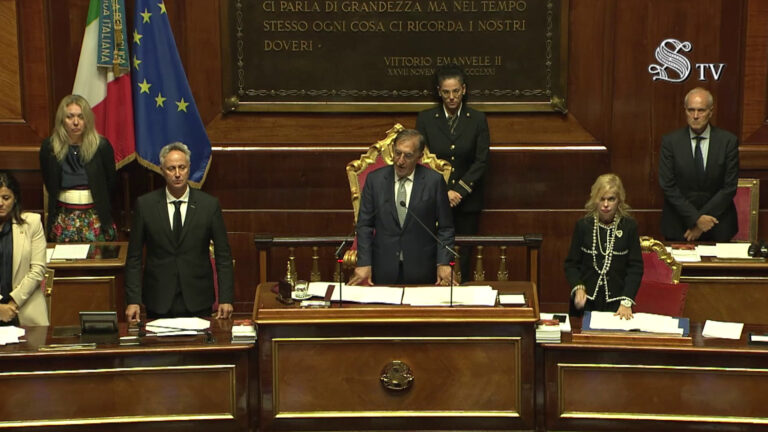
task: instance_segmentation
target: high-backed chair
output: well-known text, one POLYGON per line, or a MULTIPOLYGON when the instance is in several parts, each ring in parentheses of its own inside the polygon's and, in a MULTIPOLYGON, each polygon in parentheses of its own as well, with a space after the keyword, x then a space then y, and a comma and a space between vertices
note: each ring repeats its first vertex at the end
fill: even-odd
POLYGON ((686 283, 679 283, 682 267, 669 253, 663 243, 650 237, 644 236, 640 238, 644 265, 644 272, 640 287, 635 298, 636 304, 633 308, 634 312, 642 312, 653 313, 671 316, 679 316, 683 314, 688 287, 686 283))
MULTIPOLYGON (((399 132, 405 129, 402 125, 398 123, 388 130, 385 138, 370 146, 366 153, 362 154, 359 159, 350 162, 345 166, 351 194, 351 200, 354 212, 354 223, 356 224, 359 210, 362 191, 368 174, 374 170, 394 163, 393 154, 393 140, 399 132)), ((449 162, 439 159, 426 148, 423 153, 421 164, 434 170, 441 174, 447 182, 451 172, 451 166, 449 162)), ((349 267, 355 267, 357 260, 357 238, 344 256, 344 266, 349 267)))
POLYGON ((735 242, 748 242, 753 243, 757 241, 758 237, 759 186, 759 179, 747 178, 741 178, 738 182, 737 192, 734 198, 734 202, 737 212, 739 230, 732 240, 735 242))

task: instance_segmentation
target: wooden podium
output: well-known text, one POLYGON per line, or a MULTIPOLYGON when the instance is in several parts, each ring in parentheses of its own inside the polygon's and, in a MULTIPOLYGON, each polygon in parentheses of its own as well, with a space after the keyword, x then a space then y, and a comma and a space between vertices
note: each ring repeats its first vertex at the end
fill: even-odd
MULTIPOLYGON (((50 261, 47 268, 54 270, 53 286, 46 287, 50 295, 48 304, 51 326, 60 326, 79 325, 79 311, 117 311, 119 320, 124 320, 125 301, 123 288, 124 282, 124 271, 128 242, 98 242, 91 244, 87 258, 83 260, 50 261)), ((48 244, 50 249, 55 244, 48 244)))
POLYGON ((345 302, 321 309, 301 309, 298 304, 284 305, 277 301, 272 282, 258 285, 253 318, 258 326, 259 364, 260 430, 417 430, 421 429, 462 430, 497 429, 532 430, 534 426, 534 359, 535 325, 539 314, 535 285, 530 282, 487 282, 503 293, 523 293, 527 301, 524 307, 413 307, 405 305, 366 305, 345 302))

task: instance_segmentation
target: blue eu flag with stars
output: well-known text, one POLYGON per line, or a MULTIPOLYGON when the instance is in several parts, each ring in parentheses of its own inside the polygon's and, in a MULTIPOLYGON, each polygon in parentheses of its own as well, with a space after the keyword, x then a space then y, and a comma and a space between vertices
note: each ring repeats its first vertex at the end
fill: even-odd
POLYGON ((205 180, 211 157, 211 145, 194 100, 178 53, 163 0, 137 0, 135 6, 136 13, 132 44, 131 72, 134 104, 134 116, 137 156, 142 165, 160 173, 159 150, 170 143, 179 141, 187 145, 191 152, 189 182, 198 188, 205 180))

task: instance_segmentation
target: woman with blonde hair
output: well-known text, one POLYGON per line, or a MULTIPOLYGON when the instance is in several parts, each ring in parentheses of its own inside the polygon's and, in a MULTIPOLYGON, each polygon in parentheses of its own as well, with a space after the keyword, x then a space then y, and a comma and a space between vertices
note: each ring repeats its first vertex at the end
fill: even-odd
POLYGON ((578 310, 610 311, 625 319, 632 319, 632 308, 643 274, 643 263, 638 232, 637 223, 629 214, 629 207, 626 203, 626 193, 620 178, 614 174, 600 175, 592 186, 589 199, 585 205, 587 214, 576 222, 569 253, 565 261, 565 274, 571 289, 572 305, 578 310))
POLYGON ((88 102, 80 95, 68 95, 60 102, 55 118, 55 125, 50 137, 44 140, 40 149, 40 165, 45 186, 49 194, 47 227, 48 239, 53 242, 79 242, 110 241, 116 239, 116 229, 111 212, 111 197, 116 181, 116 172, 113 149, 108 140, 98 134, 95 128, 94 115, 88 102))
POLYGON ((0 172, 0 325, 32 326, 49 324, 46 305, 40 285, 45 273, 45 258, 46 244, 40 216, 35 213, 22 213, 21 192, 18 181, 9 173, 0 172))

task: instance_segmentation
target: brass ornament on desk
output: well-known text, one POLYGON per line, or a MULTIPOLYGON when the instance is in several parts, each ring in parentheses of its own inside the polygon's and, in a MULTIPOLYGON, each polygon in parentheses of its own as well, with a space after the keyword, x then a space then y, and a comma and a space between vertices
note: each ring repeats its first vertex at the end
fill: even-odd
POLYGON ((386 365, 382 370, 380 377, 380 381, 385 388, 396 391, 405 390, 409 388, 413 382, 414 376, 409 366, 404 362, 395 360, 386 365))

